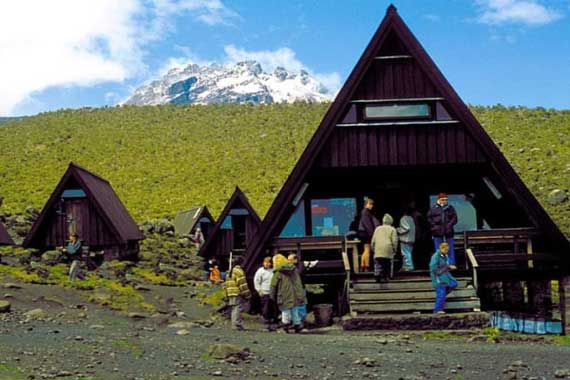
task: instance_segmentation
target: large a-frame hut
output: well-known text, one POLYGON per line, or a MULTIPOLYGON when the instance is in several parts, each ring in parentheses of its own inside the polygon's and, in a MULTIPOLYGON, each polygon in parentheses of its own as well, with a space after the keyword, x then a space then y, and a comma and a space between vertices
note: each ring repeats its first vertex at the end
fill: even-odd
MULTIPOLYGON (((394 6, 390 6, 384 19, 328 111, 268 212, 246 255, 246 269, 251 277, 265 255, 278 251, 296 251, 305 258, 320 260, 321 270, 307 271, 306 282, 326 283, 345 290, 353 312, 397 312, 430 311, 434 304, 427 271, 415 273, 406 288, 416 291, 398 293, 397 285, 407 282, 402 278, 390 285, 391 294, 381 294, 386 286, 371 283, 368 274, 358 274, 358 250, 344 237, 367 196, 375 199, 378 218, 389 212, 397 222, 404 208, 412 204, 424 216, 439 192, 446 192, 459 215, 455 243, 462 283, 472 285, 461 289, 448 303, 448 309, 522 310, 548 315, 550 280, 560 280, 560 291, 570 291, 570 244, 527 188, 485 131, 402 20, 394 6), (348 271, 352 276, 348 287, 345 282, 348 271)), ((415 259, 427 258, 433 251, 428 230, 425 244, 419 244, 415 259)), ((562 295, 562 306, 565 313, 570 313, 570 299, 562 295)))
POLYGON ((206 240, 210 232, 209 231, 215 222, 208 209, 207 206, 198 206, 184 211, 180 211, 176 216, 174 221, 175 233, 180 236, 187 235, 193 236, 195 233, 197 228, 200 228, 206 240))
POLYGON ((0 245, 14 245, 14 242, 6 229, 2 223, 0 223, 0 245))
POLYGON ((251 205, 244 193, 237 186, 234 191, 212 229, 210 231, 209 236, 200 250, 198 254, 203 257, 208 258, 214 258, 218 260, 224 270, 228 267, 228 263, 230 252, 236 256, 243 256, 252 239, 255 235, 261 223, 261 219, 251 205))
POLYGON ((23 246, 45 250, 64 245, 71 232, 77 233, 84 247, 94 252, 103 252, 105 259, 128 258, 136 256, 139 250, 139 242, 144 236, 107 180, 71 162, 70 165, 44 207, 39 217, 24 241, 23 246))

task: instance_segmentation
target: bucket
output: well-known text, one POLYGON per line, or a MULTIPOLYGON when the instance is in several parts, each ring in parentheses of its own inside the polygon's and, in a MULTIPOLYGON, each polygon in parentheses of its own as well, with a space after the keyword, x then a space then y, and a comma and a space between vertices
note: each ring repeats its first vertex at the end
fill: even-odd
POLYGON ((323 327, 324 326, 328 326, 332 324, 333 308, 333 304, 318 304, 313 306, 313 310, 315 318, 315 322, 317 326, 323 327))

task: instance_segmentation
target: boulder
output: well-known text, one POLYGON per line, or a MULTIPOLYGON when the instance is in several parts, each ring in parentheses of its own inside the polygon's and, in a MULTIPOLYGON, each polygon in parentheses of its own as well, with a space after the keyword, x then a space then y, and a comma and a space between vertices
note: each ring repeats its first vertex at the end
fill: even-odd
POLYGON ((38 309, 33 309, 23 314, 26 319, 29 320, 37 320, 42 319, 47 317, 47 313, 42 309, 40 308, 36 308, 38 309))
POLYGON ((249 348, 244 347, 232 344, 222 343, 210 345, 208 352, 208 356, 214 359, 223 360, 227 359, 231 357, 242 359, 248 358, 250 352, 249 348))
POLYGON ((547 199, 548 203, 552 205, 557 205, 562 203, 566 201, 568 197, 566 192, 562 190, 558 189, 555 189, 548 194, 547 199))
POLYGON ((50 265, 54 265, 58 263, 62 257, 62 253, 58 251, 47 251, 41 255, 41 261, 46 264, 50 265))
POLYGON ((0 300, 0 313, 5 313, 10 312, 11 308, 11 306, 10 302, 4 300, 0 300))

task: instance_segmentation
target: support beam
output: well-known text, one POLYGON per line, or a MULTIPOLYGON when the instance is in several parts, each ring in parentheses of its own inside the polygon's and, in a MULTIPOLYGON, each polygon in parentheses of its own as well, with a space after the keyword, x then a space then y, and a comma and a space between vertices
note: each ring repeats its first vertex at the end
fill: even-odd
POLYGON ((562 320, 563 335, 570 335, 570 276, 565 276, 560 279, 559 282, 560 309, 562 320))

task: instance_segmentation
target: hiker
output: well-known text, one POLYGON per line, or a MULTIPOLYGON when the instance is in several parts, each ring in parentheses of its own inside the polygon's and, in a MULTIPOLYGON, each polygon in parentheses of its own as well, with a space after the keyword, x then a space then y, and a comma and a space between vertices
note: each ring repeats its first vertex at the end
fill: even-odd
POLYGON ((198 250, 201 248, 205 241, 205 239, 200 227, 198 227, 195 232, 193 238, 191 239, 195 246, 198 250))
POLYGON ((436 293, 436 298, 434 308, 434 313, 440 314, 444 314, 446 296, 452 291, 457 288, 458 284, 456 280, 450 272, 450 268, 448 252, 450 251, 450 245, 443 241, 432 257, 429 265, 431 281, 436 293))
POLYGON ((265 324, 267 331, 275 331, 272 325, 276 320, 276 307, 270 296, 271 288, 271 281, 273 276, 272 259, 270 256, 264 258, 262 265, 256 272, 254 276, 254 287, 260 297, 261 302, 263 323, 265 324))
POLYGON ((241 314, 249 301, 251 297, 251 293, 249 289, 244 271, 241 266, 243 259, 240 257, 235 257, 233 263, 234 265, 230 271, 225 283, 226 293, 229 300, 229 304, 231 307, 231 319, 232 329, 239 330, 244 330, 241 314))
POLYGON ((276 302, 282 314, 282 322, 284 330, 288 333, 292 326, 295 332, 301 332, 302 328, 299 308, 307 303, 301 279, 296 267, 288 261, 286 257, 280 254, 276 254, 273 258, 274 273, 271 283, 271 299, 276 302))
POLYGON ((449 246, 449 251, 448 255, 451 270, 456 269, 456 264, 454 250, 454 226, 458 221, 457 214, 453 206, 448 204, 448 198, 446 193, 439 193, 438 195, 436 204, 430 209, 427 216, 430 226, 435 250, 438 250, 441 243, 443 242, 447 242, 449 246))
POLYGON ((360 239, 364 245, 364 250, 361 259, 360 267, 361 271, 368 271, 370 267, 370 262, 371 240, 375 230, 380 224, 377 218, 371 213, 374 206, 374 202, 372 198, 367 198, 364 203, 364 207, 361 213, 358 228, 358 234, 360 239))
MULTIPOLYGON (((303 261, 299 261, 297 254, 292 253, 287 256, 288 261, 296 267, 301 279, 302 285, 303 283, 303 275, 306 269, 305 263, 303 261)), ((307 313, 307 303, 299 306, 299 316, 301 320, 302 324, 304 324, 306 319, 307 313)), ((303 290, 306 298, 306 289, 303 285, 303 290)))
POLYGON ((386 282, 390 274, 391 262, 396 252, 398 244, 398 235, 396 229, 392 226, 393 222, 393 218, 389 214, 385 214, 382 220, 383 224, 375 229, 371 242, 371 247, 374 253, 374 273, 377 282, 386 282))
POLYGON ((210 259, 209 274, 209 281, 214 284, 218 283, 222 281, 221 270, 220 272, 219 266, 217 260, 213 259, 211 261, 210 259))
POLYGON ((74 232, 70 234, 70 238, 68 243, 66 247, 62 248, 62 252, 67 254, 71 261, 71 265, 69 271, 69 281, 74 281, 78 277, 80 270, 80 264, 82 244, 77 233, 74 232))
POLYGON ((414 266, 412 253, 416 237, 416 227, 414 219, 411 215, 411 209, 406 209, 403 216, 401 218, 397 230, 400 244, 400 248, 403 259, 402 271, 414 271, 414 266))

